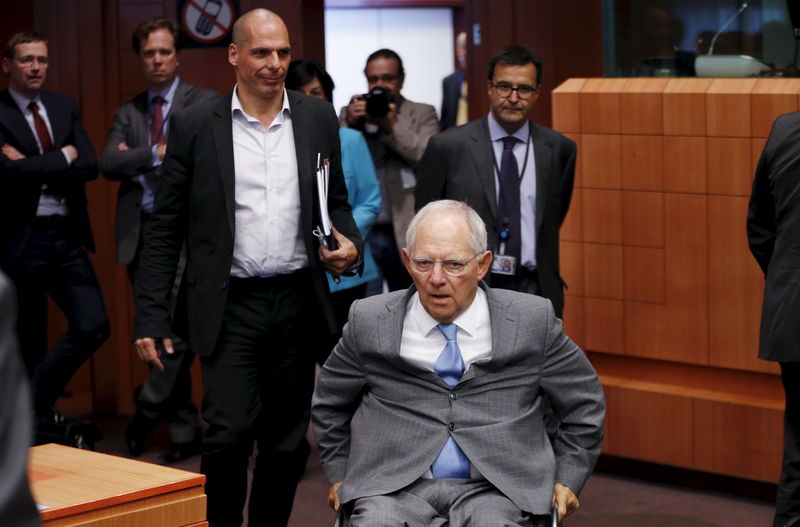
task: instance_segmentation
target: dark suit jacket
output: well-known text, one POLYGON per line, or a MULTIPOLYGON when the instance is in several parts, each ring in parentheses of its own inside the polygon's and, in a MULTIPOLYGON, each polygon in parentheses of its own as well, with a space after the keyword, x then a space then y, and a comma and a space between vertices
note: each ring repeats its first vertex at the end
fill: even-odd
POLYGON ((455 126, 461 87, 459 81, 459 73, 456 71, 444 78, 442 82, 442 95, 441 114, 439 124, 442 131, 455 126))
POLYGON ((84 183, 97 178, 97 167, 96 158, 90 141, 84 130, 74 101, 66 95, 41 91, 41 98, 52 127, 54 151, 39 155, 36 139, 24 116, 7 90, 0 92, 0 145, 7 143, 25 155, 26 159, 11 161, 0 153, 0 175, 4 189, 0 196, 0 265, 7 266, 13 264, 22 252, 38 207, 42 184, 47 183, 52 192, 64 195, 69 209, 69 222, 83 245, 90 250, 95 250, 87 212, 84 183), (76 146, 79 156, 72 164, 68 164, 60 148, 69 144, 76 146))
MULTIPOLYGON (((148 92, 145 91, 118 108, 115 114, 100 161, 100 168, 107 179, 120 181, 116 214, 116 260, 118 264, 127 265, 134 260, 139 243, 141 226, 141 202, 143 194, 143 187, 135 177, 143 173, 154 191, 161 165, 152 166, 151 148, 148 144, 150 135, 148 105, 148 92), (130 149, 120 152, 117 146, 124 141, 130 149)), ((208 101, 220 95, 212 90, 191 85, 179 80, 170 109, 171 114, 197 103, 208 101)))
POLYGON ((477 469, 521 510, 536 514, 548 514, 556 481, 579 493, 593 468, 601 449, 605 408, 603 391, 596 373, 583 352, 565 335, 549 301, 537 296, 482 286, 487 294, 492 335, 491 360, 472 364, 455 387, 450 387, 440 377, 401 358, 400 347, 407 304, 415 288, 355 301, 342 337, 321 371, 312 405, 312 417, 326 475, 331 483, 345 481, 338 493, 343 503, 365 496, 384 495, 405 487, 426 473, 450 435, 477 469), (560 424, 551 443, 544 423, 550 407, 560 424))
POLYGON ((761 321, 759 358, 772 361, 800 361, 800 263, 800 111, 779 116, 774 124, 757 166, 749 206, 747 229, 750 249, 764 273, 766 278, 761 321))
MULTIPOLYGON (((173 115, 168 136, 168 151, 164 161, 151 219, 148 224, 141 259, 139 277, 134 288, 137 303, 134 338, 170 336, 169 295, 181 247, 186 240, 187 257, 184 294, 177 307, 175 332, 188 338, 193 350, 200 356, 212 353, 219 332, 226 303, 234 245, 235 177, 232 137, 231 94, 213 101, 193 106, 173 115)), ((311 232, 317 224, 315 171, 318 152, 331 160, 328 205, 332 221, 339 231, 354 242, 359 252, 363 255, 363 244, 352 217, 341 167, 338 123, 331 104, 293 91, 288 91, 297 160, 301 205, 301 225, 315 289, 330 331, 336 330, 326 279, 318 257, 318 242, 311 232)), ((318 321, 309 321, 309 330, 320 330, 318 321)))
POLYGON ((30 490, 28 476, 28 450, 31 445, 33 428, 32 417, 31 391, 27 381, 28 377, 20 358, 16 334, 16 308, 17 304, 13 287, 9 279, 0 272, 0 356, 0 472, 3 476, 0 480, 0 517, 4 525, 19 527, 36 527, 42 525, 30 490))
MULTIPOLYGON (((490 248, 494 248, 498 238, 496 215, 496 194, 492 152, 487 117, 446 131, 432 138, 420 163, 415 194, 417 210, 431 201, 446 199, 465 201, 476 210, 486 224, 490 248)), ((576 154, 576 144, 561 134, 545 127, 533 124, 532 128, 536 173, 536 256, 539 285, 544 296, 552 301, 557 315, 561 316, 563 309, 563 282, 559 273, 559 230, 568 210, 573 189, 576 154)))

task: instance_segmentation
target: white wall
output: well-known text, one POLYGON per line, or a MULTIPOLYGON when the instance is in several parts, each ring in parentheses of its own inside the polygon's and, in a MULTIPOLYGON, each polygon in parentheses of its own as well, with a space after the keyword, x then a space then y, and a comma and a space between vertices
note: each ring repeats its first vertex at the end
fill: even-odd
POLYGON ((409 100, 432 104, 439 113, 441 101, 441 80, 454 70, 452 19, 452 10, 445 8, 325 8, 326 68, 335 82, 334 105, 337 110, 348 103, 351 96, 366 92, 366 81, 363 72, 367 56, 380 48, 394 49, 403 60, 406 73, 402 94, 409 100))

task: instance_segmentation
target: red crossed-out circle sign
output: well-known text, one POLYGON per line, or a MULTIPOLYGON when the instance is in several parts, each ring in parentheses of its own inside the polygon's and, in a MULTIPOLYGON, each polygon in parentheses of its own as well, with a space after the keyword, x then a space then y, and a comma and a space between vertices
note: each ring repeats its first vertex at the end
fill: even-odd
POLYGON ((224 38, 230 33, 234 20, 234 7, 229 0, 187 0, 184 6, 181 17, 182 25, 185 32, 192 39, 202 43, 214 43, 224 38))

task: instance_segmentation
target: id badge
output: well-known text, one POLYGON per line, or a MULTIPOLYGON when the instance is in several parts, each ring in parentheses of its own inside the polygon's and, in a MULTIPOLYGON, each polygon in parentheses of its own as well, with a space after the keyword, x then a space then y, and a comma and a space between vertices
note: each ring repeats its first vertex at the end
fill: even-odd
POLYGON ((492 273, 500 275, 513 276, 515 275, 517 266, 516 257, 508 255, 494 253, 494 256, 491 269, 492 273))

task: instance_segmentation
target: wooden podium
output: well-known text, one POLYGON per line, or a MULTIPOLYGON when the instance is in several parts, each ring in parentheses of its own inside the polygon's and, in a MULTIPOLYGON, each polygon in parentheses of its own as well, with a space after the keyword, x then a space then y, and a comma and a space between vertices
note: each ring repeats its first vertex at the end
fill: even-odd
POLYGON ((206 497, 204 493, 205 476, 181 470, 94 452, 52 444, 30 448, 29 474, 33 496, 40 509, 41 518, 46 527, 80 526, 85 527, 206 527, 206 497))

